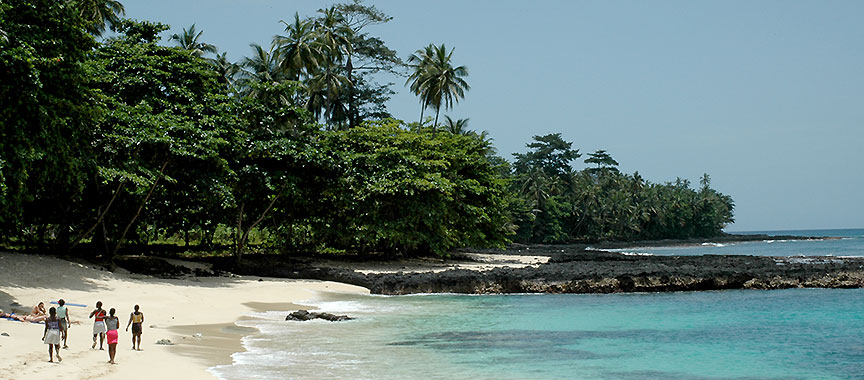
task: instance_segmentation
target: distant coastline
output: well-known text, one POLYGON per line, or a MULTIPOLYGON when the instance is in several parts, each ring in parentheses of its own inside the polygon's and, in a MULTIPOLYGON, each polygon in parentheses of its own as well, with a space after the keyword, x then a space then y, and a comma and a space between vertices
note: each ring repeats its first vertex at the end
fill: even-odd
MULTIPOLYGON (((447 259, 427 258, 363 261, 332 259, 294 259, 277 256, 249 256, 241 268, 233 268, 238 274, 335 281, 366 287, 374 294, 458 293, 469 294, 531 293, 597 293, 695 291, 733 289, 780 289, 806 287, 811 288, 864 288, 864 257, 815 256, 806 258, 794 257, 735 255, 677 256, 638 256, 600 250, 607 249, 652 246, 697 245, 708 242, 721 243, 778 240, 839 239, 837 238, 729 234, 723 238, 599 243, 590 245, 586 244, 560 245, 512 245, 504 250, 460 250, 447 259)), ((216 268, 223 266, 217 261, 216 268)))

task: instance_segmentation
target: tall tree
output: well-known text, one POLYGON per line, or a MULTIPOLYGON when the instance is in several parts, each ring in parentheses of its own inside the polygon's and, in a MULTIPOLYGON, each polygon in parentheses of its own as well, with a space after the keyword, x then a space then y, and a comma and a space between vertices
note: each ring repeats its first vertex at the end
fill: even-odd
POLYGON ((61 1, 51 0, 0 1, 0 28, 6 36, 0 41, 0 137, 0 235, 21 237, 25 226, 59 226, 59 231, 53 231, 62 241, 68 234, 68 224, 80 215, 74 213, 87 179, 87 173, 92 171, 90 142, 93 132, 93 95, 87 84, 90 75, 82 65, 91 49, 97 45, 93 37, 85 31, 88 24, 76 9, 61 1))
POLYGON ((293 23, 279 21, 284 24, 287 35, 275 37, 274 42, 277 46, 276 51, 279 57, 279 66, 285 73, 288 79, 298 80, 305 76, 311 76, 319 67, 323 58, 319 39, 315 30, 315 25, 313 21, 308 19, 300 19, 299 14, 295 13, 293 23))
POLYGON ((419 96, 423 107, 432 107, 436 112, 435 123, 437 127, 441 108, 449 109, 463 97, 465 92, 471 89, 464 77, 468 77, 468 69, 464 66, 452 66, 452 56, 455 49, 451 49, 448 53, 444 43, 439 46, 431 44, 425 48, 417 51, 409 57, 408 63, 414 68, 406 83, 410 83, 410 90, 419 96))
POLYGON ((341 17, 343 23, 352 31, 350 41, 350 51, 344 62, 344 74, 350 84, 342 96, 347 106, 348 127, 357 127, 363 119, 370 118, 384 119, 390 116, 384 105, 389 99, 389 95, 395 93, 389 88, 393 83, 381 84, 375 82, 374 77, 381 72, 388 72, 395 75, 399 75, 396 70, 402 67, 403 63, 395 51, 389 48, 383 40, 367 32, 367 28, 389 22, 393 19, 373 5, 364 5, 361 0, 354 0, 349 3, 334 5, 341 17))
POLYGON ((168 28, 162 24, 124 20, 119 25, 121 36, 110 40, 96 51, 91 63, 95 86, 98 90, 100 106, 105 110, 104 117, 98 124, 99 132, 93 146, 101 153, 97 156, 98 176, 94 181, 100 185, 94 190, 93 207, 96 224, 102 224, 103 238, 112 242, 107 254, 114 255, 129 237, 136 234, 136 224, 152 206, 187 210, 200 194, 211 194, 218 183, 201 183, 202 177, 219 181, 220 176, 210 175, 225 170, 226 164, 220 155, 230 134, 231 119, 235 113, 226 92, 207 60, 175 47, 157 46, 158 34, 168 28), (185 194, 189 196, 165 197, 166 194, 185 194), (161 198, 161 202, 151 205, 153 198, 161 198))
POLYGON ((178 46, 185 50, 190 51, 194 56, 201 57, 207 53, 217 53, 217 48, 213 45, 200 40, 203 31, 197 31, 194 23, 192 24, 189 29, 183 28, 182 33, 172 35, 171 39, 175 41, 178 46))

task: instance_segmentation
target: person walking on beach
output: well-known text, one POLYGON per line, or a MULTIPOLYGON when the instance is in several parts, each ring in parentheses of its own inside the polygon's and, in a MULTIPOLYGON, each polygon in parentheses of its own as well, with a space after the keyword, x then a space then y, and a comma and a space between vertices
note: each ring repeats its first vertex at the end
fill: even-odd
POLYGON ((109 363, 116 364, 114 360, 116 353, 116 347, 118 343, 118 338, 119 318, 115 316, 115 308, 111 308, 109 312, 109 316, 104 319, 105 324, 107 329, 106 335, 109 348, 108 350, 109 354, 109 363))
POLYGON ((63 348, 68 349, 67 341, 68 333, 68 328, 71 323, 69 316, 68 310, 63 299, 58 300, 58 305, 59 305, 56 309, 57 316, 59 320, 60 324, 60 329, 62 337, 63 343, 63 348))
POLYGON ((137 342, 137 350, 141 350, 140 346, 141 342, 141 337, 144 319, 144 314, 139 311, 139 305, 134 305, 134 312, 130 313, 130 317, 126 327, 126 330, 128 333, 130 324, 131 324, 132 328, 132 349, 136 351, 136 340, 137 342))
POLYGON ((97 335, 99 338, 100 350, 104 350, 103 345, 105 337, 105 334, 107 330, 104 322, 104 318, 106 315, 105 309, 102 309, 102 301, 97 301, 96 305, 96 309, 91 312, 89 318, 94 318, 95 316, 93 331, 93 344, 90 349, 95 349, 97 339, 97 335))
POLYGON ((55 350, 58 362, 62 362, 62 358, 60 355, 60 348, 61 336, 60 323, 58 318, 56 309, 52 306, 49 310, 49 316, 45 321, 45 327, 42 339, 44 343, 48 345, 49 362, 53 362, 53 354, 55 350))

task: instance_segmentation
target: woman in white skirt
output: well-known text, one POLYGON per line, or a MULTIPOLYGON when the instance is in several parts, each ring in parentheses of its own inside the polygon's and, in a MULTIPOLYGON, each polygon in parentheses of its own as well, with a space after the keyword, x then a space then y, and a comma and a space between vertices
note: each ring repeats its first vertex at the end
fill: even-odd
POLYGON ((49 310, 49 316, 45 321, 45 329, 43 335, 43 342, 48 345, 49 358, 49 362, 53 362, 53 354, 55 350, 58 362, 62 361, 60 354, 61 333, 60 330, 60 322, 57 317, 55 308, 52 306, 49 310))
POLYGON ((97 338, 99 338, 99 349, 104 350, 103 346, 105 338, 105 334, 107 330, 104 320, 107 314, 105 310, 102 307, 102 301, 97 301, 96 305, 96 309, 91 312, 89 317, 94 318, 93 335, 93 344, 90 348, 95 349, 97 338))

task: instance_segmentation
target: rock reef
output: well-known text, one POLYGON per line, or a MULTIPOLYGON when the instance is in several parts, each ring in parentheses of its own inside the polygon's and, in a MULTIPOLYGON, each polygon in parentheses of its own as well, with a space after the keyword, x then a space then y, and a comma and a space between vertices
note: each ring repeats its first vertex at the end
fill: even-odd
POLYGON ((334 260, 313 260, 289 262, 276 261, 271 257, 250 257, 240 270, 241 274, 250 274, 294 278, 308 278, 341 282, 367 287, 373 294, 457 293, 470 294, 521 293, 598 293, 694 291, 732 289, 839 288, 864 288, 864 257, 782 257, 731 255, 680 256, 636 256, 596 250, 586 250, 584 245, 575 246, 515 246, 503 251, 482 251, 484 259, 481 267, 470 252, 462 252, 447 260, 423 259, 354 262, 334 260), (512 266, 511 259, 520 256, 549 257, 545 262, 512 266), (503 258, 499 267, 489 262, 488 257, 497 255, 503 258))

